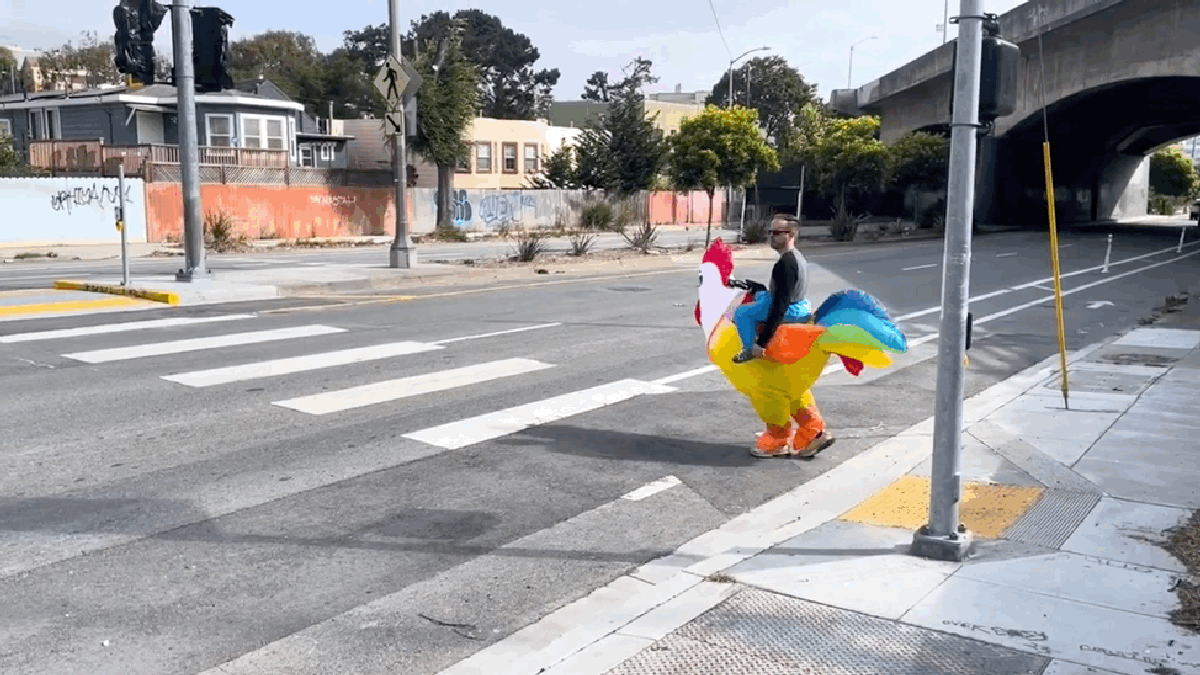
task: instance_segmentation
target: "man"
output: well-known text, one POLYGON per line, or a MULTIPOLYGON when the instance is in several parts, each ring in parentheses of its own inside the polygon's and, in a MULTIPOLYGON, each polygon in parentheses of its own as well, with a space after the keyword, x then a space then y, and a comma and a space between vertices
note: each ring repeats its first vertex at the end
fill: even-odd
POLYGON ((806 321, 811 315, 809 303, 804 298, 808 282, 808 271, 805 259, 795 247, 795 239, 798 233, 798 222, 796 217, 780 214, 774 217, 768 234, 770 246, 780 254, 780 259, 773 265, 768 291, 757 293, 752 304, 739 306, 735 312, 734 322, 744 350, 733 358, 734 363, 741 364, 764 355, 766 347, 782 323, 798 323, 806 321), (756 339, 757 325, 761 322, 763 326, 756 339))
MULTIPOLYGON (((811 316, 810 304, 804 299, 808 283, 807 262, 794 245, 800 224, 795 217, 780 214, 773 219, 769 232, 770 244, 781 256, 773 267, 768 291, 757 294, 753 304, 739 306, 734 315, 734 322, 743 346, 743 351, 732 359, 739 364, 764 356, 765 350, 781 323, 806 322, 811 316), (756 335, 757 325, 763 323, 761 332, 756 335)), ((799 427, 794 430, 790 427, 770 428, 761 436, 751 454, 757 457, 812 457, 833 443, 835 439, 829 433, 812 396, 810 392, 804 396, 805 404, 790 415, 799 427)))

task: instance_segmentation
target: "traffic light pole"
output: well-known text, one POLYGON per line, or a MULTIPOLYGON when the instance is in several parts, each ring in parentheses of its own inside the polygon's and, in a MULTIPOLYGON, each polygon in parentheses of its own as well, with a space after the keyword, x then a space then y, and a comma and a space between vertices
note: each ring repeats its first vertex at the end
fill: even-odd
POLYGON ((196 121, 191 9, 189 0, 175 0, 171 5, 175 78, 177 94, 178 130, 183 198, 185 267, 177 272, 175 279, 188 282, 212 278, 205 265, 204 239, 198 158, 198 130, 196 121))
POLYGON ((961 496, 960 454, 963 418, 964 363, 967 335, 967 311, 976 165, 976 140, 979 121, 983 17, 982 0, 961 0, 959 37, 957 43, 957 66, 954 81, 954 101, 944 250, 942 295, 932 459, 931 496, 928 524, 914 534, 911 554, 939 560, 962 561, 970 552, 972 535, 959 521, 959 504, 961 496))
MULTIPOLYGON (((417 253, 413 247, 408 230, 407 203, 407 180, 405 103, 402 96, 397 104, 398 132, 394 138, 393 154, 395 171, 396 193, 395 237, 389 252, 389 264, 391 268, 411 268, 417 265, 417 253)), ((388 0, 389 14, 391 51, 397 62, 402 61, 398 0, 388 0)))

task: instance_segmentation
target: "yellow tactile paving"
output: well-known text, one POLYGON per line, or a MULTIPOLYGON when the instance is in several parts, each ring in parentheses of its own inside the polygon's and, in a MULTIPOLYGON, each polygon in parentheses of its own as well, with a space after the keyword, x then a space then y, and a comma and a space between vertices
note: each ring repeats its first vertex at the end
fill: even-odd
MULTIPOLYGON (((990 539, 997 538, 1023 515, 1043 493, 1044 488, 1020 486, 964 483, 959 518, 976 537, 990 539)), ((882 526, 916 530, 928 523, 930 495, 930 478, 921 476, 904 476, 841 516, 840 520, 882 526)))
POLYGON ((76 300, 0 306, 0 317, 20 316, 38 314, 81 311, 119 307, 128 307, 143 306, 151 303, 143 300, 123 297, 91 300, 76 300))

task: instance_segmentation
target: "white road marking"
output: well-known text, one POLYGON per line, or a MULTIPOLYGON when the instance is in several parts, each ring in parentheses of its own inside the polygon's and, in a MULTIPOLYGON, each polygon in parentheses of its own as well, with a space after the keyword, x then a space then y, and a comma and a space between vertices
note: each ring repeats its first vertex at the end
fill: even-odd
POLYGON ((193 387, 203 387, 320 369, 442 349, 437 345, 405 341, 272 360, 227 367, 176 374, 162 377, 162 379, 193 387))
POLYGON ((231 346, 324 335, 345 332, 345 329, 320 325, 311 325, 242 333, 215 337, 197 338, 75 353, 62 356, 89 363, 99 363, 203 350, 231 346))
POLYGON ((14 334, 0 337, 0 343, 13 343, 42 340, 58 339, 150 329, 221 322, 253 318, 252 314, 188 318, 174 318, 118 323, 76 328, 14 334))
POLYGON ((617 403, 643 394, 664 393, 675 389, 653 383, 634 380, 623 380, 503 410, 434 427, 404 435, 406 439, 416 440, 447 449, 455 449, 518 432, 530 427, 548 423, 617 403))
POLYGON ((633 501, 640 501, 646 498, 675 486, 681 484, 681 480, 671 474, 657 481, 652 482, 642 487, 623 495, 622 499, 633 501))
POLYGON ((1089 309, 1097 309, 1101 307, 1107 306, 1111 306, 1114 304, 1109 301, 1094 301, 1089 303, 1087 307, 1089 309))
POLYGON ((497 361, 374 383, 357 387, 275 402, 271 404, 309 414, 321 415, 470 385, 505 377, 528 373, 550 368, 554 365, 527 359, 516 358, 497 361))
POLYGON ((1018 252, 1008 252, 1010 253, 997 254, 996 257, 998 258, 1007 257, 1011 256, 1018 255, 1018 252))
POLYGON ((718 370, 717 365, 710 365, 658 379, 653 381, 652 384, 663 386, 686 379, 718 370))
POLYGON ((940 263, 933 263, 931 264, 923 265, 912 267, 907 268, 903 268, 902 271, 911 271, 938 267, 940 263))
POLYGON ((522 332, 544 328, 560 326, 561 323, 555 322, 524 327, 482 334, 445 339, 433 342, 430 344, 439 345, 443 345, 461 341, 492 337, 522 332))

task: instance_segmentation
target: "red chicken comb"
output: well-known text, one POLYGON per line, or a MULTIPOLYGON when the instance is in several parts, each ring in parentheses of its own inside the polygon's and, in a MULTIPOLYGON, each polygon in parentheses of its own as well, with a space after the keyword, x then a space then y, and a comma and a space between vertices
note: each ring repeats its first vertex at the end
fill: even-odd
POLYGON ((722 239, 718 237, 710 246, 706 251, 702 259, 702 263, 711 263, 715 265, 721 273, 723 282, 727 282, 731 275, 734 267, 733 260, 733 252, 731 248, 724 243, 722 239))

